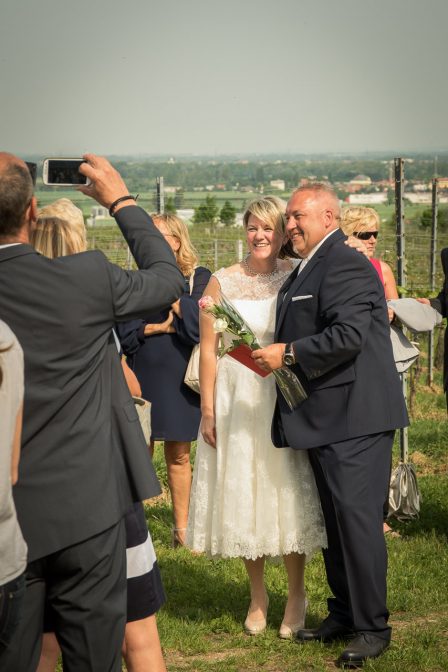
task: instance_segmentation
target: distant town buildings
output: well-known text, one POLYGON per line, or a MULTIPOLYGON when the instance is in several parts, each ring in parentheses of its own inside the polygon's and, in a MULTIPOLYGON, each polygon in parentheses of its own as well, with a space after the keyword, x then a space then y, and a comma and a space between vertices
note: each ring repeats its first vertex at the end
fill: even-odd
POLYGON ((365 175, 357 175, 357 176, 345 184, 345 189, 350 193, 357 193, 363 191, 363 189, 372 187, 372 181, 370 177, 365 175))
POLYGON ((177 209, 177 210, 176 214, 188 224, 192 224, 192 220, 194 215, 194 209, 192 208, 186 208, 182 209, 177 209))
POLYGON ((349 184, 356 186, 369 186, 373 183, 370 177, 365 175, 357 175, 356 177, 349 181, 349 184))
POLYGON ((111 219, 107 208, 99 205, 96 205, 91 207, 91 216, 87 218, 86 223, 87 226, 90 227, 97 225, 104 225, 105 223, 109 223, 110 219, 111 219))
POLYGON ((351 194, 347 197, 346 202, 352 205, 373 205, 382 204, 387 202, 387 193, 381 192, 377 193, 357 193, 351 194))

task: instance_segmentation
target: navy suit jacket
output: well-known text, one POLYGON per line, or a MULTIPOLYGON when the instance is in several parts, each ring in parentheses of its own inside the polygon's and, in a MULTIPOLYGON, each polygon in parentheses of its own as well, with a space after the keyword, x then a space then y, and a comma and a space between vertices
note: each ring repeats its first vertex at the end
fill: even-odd
POLYGON ((295 270, 280 290, 278 297, 275 342, 293 343, 297 363, 292 367, 310 396, 296 409, 291 412, 278 389, 272 431, 274 445, 303 449, 307 449, 353 438, 392 430, 408 424, 407 411, 393 357, 384 289, 374 268, 363 255, 345 245, 346 236, 338 229, 325 241, 299 274, 295 270))

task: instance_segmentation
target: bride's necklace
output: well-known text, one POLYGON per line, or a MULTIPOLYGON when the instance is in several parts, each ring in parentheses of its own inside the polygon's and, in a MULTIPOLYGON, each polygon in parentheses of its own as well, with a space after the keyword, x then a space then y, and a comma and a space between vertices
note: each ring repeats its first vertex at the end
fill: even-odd
POLYGON ((251 275, 258 278, 268 280, 273 278, 278 272, 278 263, 276 259, 275 262, 274 268, 272 271, 265 273, 255 271, 249 264, 248 260, 250 255, 249 255, 241 262, 246 271, 251 275))

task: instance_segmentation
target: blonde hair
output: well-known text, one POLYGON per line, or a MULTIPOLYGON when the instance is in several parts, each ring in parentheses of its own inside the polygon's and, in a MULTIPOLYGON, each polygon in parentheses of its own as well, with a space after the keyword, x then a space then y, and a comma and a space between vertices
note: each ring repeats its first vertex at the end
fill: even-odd
POLYGON ((176 260, 179 267, 184 276, 189 277, 198 265, 198 255, 196 250, 191 242, 187 226, 183 220, 173 214, 167 213, 154 213, 151 216, 154 221, 164 223, 170 234, 178 239, 179 243, 179 248, 175 252, 176 260))
POLYGON ((77 229, 79 233, 85 237, 86 233, 83 214, 81 209, 76 206, 72 201, 66 198, 61 198, 41 208, 38 212, 38 218, 57 218, 61 220, 64 220, 70 224, 72 228, 77 229))
POLYGON ((355 232, 359 232, 372 230, 372 228, 379 231, 380 225, 380 219, 378 213, 373 208, 367 207, 352 207, 354 206, 345 208, 342 212, 341 225, 342 231, 347 235, 351 235, 355 232))
POLYGON ((86 250, 86 238, 85 229, 81 232, 68 221, 55 217, 42 217, 38 219, 35 229, 31 232, 30 239, 30 244, 39 252, 43 255, 49 258, 54 258, 78 253, 86 250))
POLYGON ((272 225, 275 231, 283 235, 286 229, 286 216, 285 218, 286 203, 281 199, 275 196, 267 196, 265 197, 256 199, 249 204, 243 216, 243 223, 245 228, 247 228, 250 216, 253 215, 265 223, 272 225))

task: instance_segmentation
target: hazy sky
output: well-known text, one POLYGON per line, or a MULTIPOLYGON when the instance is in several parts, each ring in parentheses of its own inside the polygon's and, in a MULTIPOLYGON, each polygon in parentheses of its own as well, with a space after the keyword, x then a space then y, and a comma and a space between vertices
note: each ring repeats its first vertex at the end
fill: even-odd
POLYGON ((448 0, 439 0, 189 0, 0 0, 0 107, 1 149, 21 154, 76 155, 86 151, 109 154, 209 154, 230 153, 448 150, 447 32, 448 0))

